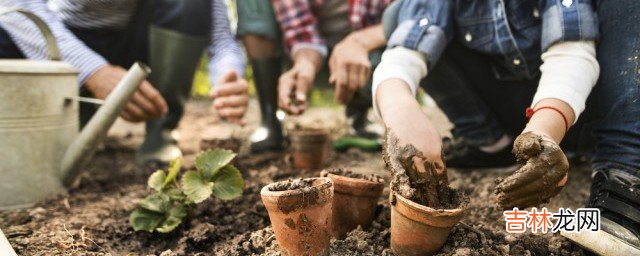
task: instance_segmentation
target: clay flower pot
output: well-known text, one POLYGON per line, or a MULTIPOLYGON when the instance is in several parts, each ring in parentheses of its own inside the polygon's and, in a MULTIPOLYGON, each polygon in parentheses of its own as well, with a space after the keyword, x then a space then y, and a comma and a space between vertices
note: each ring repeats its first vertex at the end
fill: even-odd
POLYGON ((238 153, 239 150, 241 146, 242 142, 240 139, 234 138, 227 138, 225 139, 202 139, 200 142, 200 150, 202 151, 219 148, 222 149, 230 150, 236 153, 238 153))
POLYGON ((277 191, 273 188, 280 183, 273 183, 262 188, 261 193, 262 200, 268 212, 269 216, 276 239, 284 255, 327 255, 329 251, 330 241, 331 237, 333 186, 331 179, 327 178, 311 178, 303 180, 310 183, 308 187, 277 191))
POLYGON ((391 207, 391 248, 395 255, 432 255, 437 253, 445 243, 451 231, 452 227, 460 221, 466 208, 448 209, 435 209, 421 205, 405 198, 397 194, 394 194, 395 202, 391 207))
POLYGON ((299 129, 290 131, 290 139, 294 163, 297 168, 307 170, 319 170, 323 167, 327 153, 328 144, 329 144, 328 132, 321 129, 307 129, 299 129))
POLYGON ((365 229, 369 227, 375 216, 377 203, 385 185, 383 181, 375 181, 359 178, 355 178, 329 173, 326 175, 333 181, 334 185, 333 212, 333 222, 332 235, 336 238, 343 239, 348 232, 356 228, 360 225, 365 229))

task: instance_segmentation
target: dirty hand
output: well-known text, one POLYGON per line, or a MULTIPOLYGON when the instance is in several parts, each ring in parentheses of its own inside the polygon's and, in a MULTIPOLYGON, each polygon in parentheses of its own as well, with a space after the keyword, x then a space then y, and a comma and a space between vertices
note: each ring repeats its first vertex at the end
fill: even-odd
POLYGON ((520 135, 515 141, 513 151, 519 162, 525 164, 511 175, 500 182, 496 188, 497 201, 499 206, 506 209, 516 207, 523 209, 524 208, 537 205, 548 202, 550 198, 558 194, 564 186, 567 180, 567 175, 569 167, 568 161, 558 144, 546 136, 536 134, 532 132, 527 132, 520 135))
POLYGON ((281 109, 292 115, 298 115, 303 113, 307 107, 307 96, 312 86, 312 84, 315 78, 316 70, 315 66, 306 60, 296 61, 296 62, 290 70, 281 75, 278 86, 278 104, 281 109))
POLYGON ((248 97, 248 84, 245 80, 238 76, 235 71, 229 71, 220 78, 216 87, 213 88, 210 95, 213 100, 212 104, 221 118, 233 123, 241 125, 246 125, 246 120, 242 119, 246 111, 249 98, 248 97))
POLYGON ((329 60, 329 66, 331 75, 329 79, 329 83, 335 85, 335 100, 340 103, 345 104, 349 103, 356 91, 364 87, 369 79, 371 74, 371 65, 368 54, 368 50, 362 45, 348 37, 336 45, 329 60))
MULTIPOLYGON (((139 85, 138 90, 134 93, 129 102, 121 113, 120 116, 124 119, 131 122, 139 122, 162 117, 168 110, 167 104, 162 96, 149 82, 145 80, 139 85)), ((105 99, 111 93, 126 74, 126 70, 118 66, 108 65, 99 69, 89 77, 85 82, 85 87, 95 97, 99 99, 105 99)))

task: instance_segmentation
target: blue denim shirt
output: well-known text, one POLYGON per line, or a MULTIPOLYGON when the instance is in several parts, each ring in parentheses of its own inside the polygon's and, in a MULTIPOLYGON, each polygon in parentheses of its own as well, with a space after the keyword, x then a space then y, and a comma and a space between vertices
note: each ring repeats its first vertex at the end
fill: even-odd
POLYGON ((396 2, 385 11, 383 24, 390 48, 401 46, 426 53, 430 66, 435 65, 446 46, 452 40, 457 40, 467 47, 492 56, 494 73, 498 79, 513 79, 532 78, 538 76, 541 63, 541 54, 555 43, 565 41, 596 40, 598 36, 597 21, 592 0, 401 0, 396 2))

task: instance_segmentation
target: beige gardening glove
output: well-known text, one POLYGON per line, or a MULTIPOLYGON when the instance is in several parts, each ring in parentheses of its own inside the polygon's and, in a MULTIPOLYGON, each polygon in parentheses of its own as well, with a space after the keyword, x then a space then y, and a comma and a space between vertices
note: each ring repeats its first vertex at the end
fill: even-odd
POLYGON ((499 206, 505 209, 509 209, 515 207, 522 209, 548 202, 549 200, 560 192, 566 183, 569 166, 568 160, 558 144, 548 137, 536 134, 532 132, 526 132, 517 137, 514 144, 513 152, 519 163, 524 164, 511 175, 503 180, 497 180, 498 184, 496 188, 496 199, 499 206))

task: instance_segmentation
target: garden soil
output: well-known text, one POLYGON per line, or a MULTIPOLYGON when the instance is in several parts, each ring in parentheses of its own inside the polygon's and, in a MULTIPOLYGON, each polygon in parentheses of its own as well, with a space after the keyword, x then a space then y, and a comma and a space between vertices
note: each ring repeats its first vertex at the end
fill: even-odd
MULTIPOLYGON (((242 198, 225 202, 215 199, 206 201, 193 210, 188 220, 170 234, 151 234, 133 231, 128 222, 129 215, 139 201, 151 192, 146 186, 146 178, 157 168, 135 166, 132 159, 136 148, 142 141, 145 125, 135 125, 118 121, 86 170, 79 187, 71 189, 67 195, 52 198, 27 209, 0 212, 0 226, 18 255, 279 255, 277 242, 269 225, 269 218, 260 198, 260 188, 272 182, 293 178, 318 176, 320 172, 306 172, 294 169, 289 154, 249 155, 244 144, 237 163, 247 181, 242 198)), ((493 195, 495 178, 507 176, 514 169, 472 170, 452 170, 448 171, 450 186, 468 195, 470 199, 467 212, 461 223, 455 226, 440 254, 447 255, 583 255, 588 253, 559 235, 544 234, 506 234, 502 211, 496 207, 493 195)), ((180 145, 184 152, 187 167, 191 167, 201 140, 231 136, 248 136, 258 123, 256 103, 252 101, 248 127, 239 127, 219 121, 212 113, 207 102, 193 101, 187 105, 186 115, 180 126, 180 145)), ((369 230, 356 229, 343 240, 332 240, 330 255, 391 255, 389 240, 390 213, 387 187, 380 199, 376 219, 369 230)), ((564 190, 546 206, 555 211, 560 207, 569 207, 575 210, 583 205, 588 193, 590 170, 584 167, 570 169, 568 182, 564 190)), ((352 150, 345 153, 331 154, 328 163, 335 167, 366 169, 390 182, 380 153, 368 153, 352 150)), ((344 133, 346 122, 341 108, 313 109, 303 117, 287 120, 286 127, 298 124, 332 129, 331 134, 337 136, 344 133)), ((435 107, 427 107, 427 114, 442 125, 443 133, 450 126, 435 107)))

